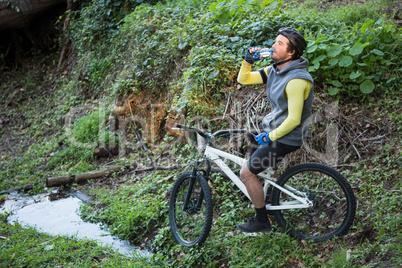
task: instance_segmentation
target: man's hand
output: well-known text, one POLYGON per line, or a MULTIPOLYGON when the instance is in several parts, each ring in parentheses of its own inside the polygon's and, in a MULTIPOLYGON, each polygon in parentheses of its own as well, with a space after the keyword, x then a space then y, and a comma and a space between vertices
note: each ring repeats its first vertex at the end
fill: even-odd
POLYGON ((251 47, 253 48, 249 48, 246 52, 245 57, 245 61, 250 65, 251 65, 256 62, 261 60, 262 58, 261 56, 258 60, 254 59, 252 54, 254 51, 261 50, 261 48, 259 47, 251 47))
POLYGON ((261 145, 267 145, 271 143, 271 141, 269 137, 268 133, 262 133, 258 135, 255 138, 258 144, 261 145))

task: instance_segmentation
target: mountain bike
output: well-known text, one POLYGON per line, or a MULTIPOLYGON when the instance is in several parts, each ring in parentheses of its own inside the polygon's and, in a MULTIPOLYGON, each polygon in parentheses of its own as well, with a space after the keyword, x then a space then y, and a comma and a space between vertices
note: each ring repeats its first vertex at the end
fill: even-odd
MULTIPOLYGON (((324 164, 318 163, 302 163, 289 168, 280 175, 278 179, 273 178, 274 171, 270 168, 257 175, 263 182, 263 187, 266 198, 266 208, 274 217, 281 228, 287 233, 296 238, 318 242, 329 240, 337 236, 346 234, 354 220, 356 208, 356 201, 352 188, 346 179, 336 170, 324 164)), ((243 129, 220 130, 212 134, 186 125, 176 124, 174 129, 196 133, 205 140, 201 152, 201 157, 196 157, 192 169, 179 175, 172 188, 169 204, 169 219, 172 232, 177 242, 189 247, 200 245, 204 242, 209 234, 212 225, 213 209, 211 189, 207 181, 211 179, 211 162, 215 163, 235 184, 245 196, 251 200, 244 184, 240 179, 223 160, 228 160, 241 166, 246 163, 246 159, 237 156, 212 147, 214 142, 219 137, 231 137, 248 132, 243 129)))

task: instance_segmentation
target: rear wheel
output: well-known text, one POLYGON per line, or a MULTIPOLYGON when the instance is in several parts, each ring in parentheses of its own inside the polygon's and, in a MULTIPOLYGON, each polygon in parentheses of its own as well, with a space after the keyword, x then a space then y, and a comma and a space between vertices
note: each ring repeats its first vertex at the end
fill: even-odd
POLYGON ((194 178, 192 171, 187 171, 180 175, 174 185, 172 190, 169 207, 169 217, 171 229, 177 242, 182 243, 184 246, 191 247, 202 244, 206 239, 212 226, 212 199, 209 186, 205 178, 198 172, 194 178))
MULTIPOLYGON (((351 187, 345 178, 336 170, 328 166, 317 163, 306 163, 294 166, 284 172, 278 181, 278 184, 283 187, 289 186, 306 194, 309 200, 313 203, 313 207, 302 209, 278 210, 272 211, 279 225, 292 236, 302 239, 309 239, 317 242, 332 239, 333 237, 345 234, 353 223, 356 207, 355 197, 351 187)), ((296 200, 275 187, 272 191, 272 205, 279 205, 283 202, 293 201, 296 200)))

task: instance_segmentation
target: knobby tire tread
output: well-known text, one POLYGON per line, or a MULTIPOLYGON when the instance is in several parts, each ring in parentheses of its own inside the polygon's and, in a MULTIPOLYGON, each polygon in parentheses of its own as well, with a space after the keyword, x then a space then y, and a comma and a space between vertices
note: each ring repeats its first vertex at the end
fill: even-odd
MULTIPOLYGON (((274 210, 272 212, 278 224, 284 231, 289 233, 293 237, 301 239, 309 239, 318 242, 326 241, 338 236, 346 234, 353 223, 356 210, 356 200, 352 189, 350 185, 343 175, 342 175, 336 170, 324 164, 318 163, 304 163, 292 167, 288 169, 282 174, 278 180, 278 184, 281 186, 285 185, 289 178, 296 174, 303 172, 314 171, 326 174, 335 179, 343 190, 347 201, 347 209, 346 216, 341 225, 334 231, 328 234, 320 236, 311 236, 301 233, 290 227, 289 227, 280 210, 274 210)), ((272 192, 272 205, 279 205, 279 200, 281 191, 275 187, 272 192)))
POLYGON ((179 176, 174 184, 171 194, 169 205, 169 219, 172 232, 177 242, 182 244, 188 247, 194 247, 200 245, 204 243, 209 234, 212 224, 213 207, 211 191, 207 181, 200 173, 196 172, 196 179, 200 184, 204 194, 204 199, 206 210, 205 220, 203 229, 201 234, 198 238, 193 241, 187 241, 183 240, 177 227, 175 214, 175 210, 177 198, 177 195, 184 182, 189 179, 192 175, 193 171, 186 171, 179 176))

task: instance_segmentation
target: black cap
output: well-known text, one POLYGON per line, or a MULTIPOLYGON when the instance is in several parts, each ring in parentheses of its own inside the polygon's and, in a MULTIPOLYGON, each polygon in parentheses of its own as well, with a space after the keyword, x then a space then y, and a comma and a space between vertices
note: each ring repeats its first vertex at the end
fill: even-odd
POLYGON ((300 58, 303 54, 307 46, 307 43, 304 38, 299 31, 289 27, 283 27, 285 28, 281 28, 278 30, 278 34, 285 36, 293 46, 296 49, 294 57, 295 59, 300 58))

